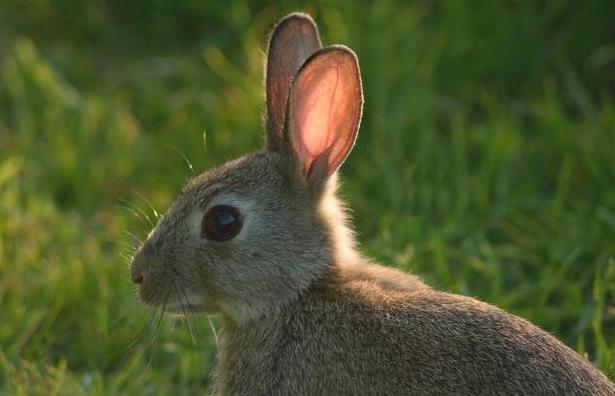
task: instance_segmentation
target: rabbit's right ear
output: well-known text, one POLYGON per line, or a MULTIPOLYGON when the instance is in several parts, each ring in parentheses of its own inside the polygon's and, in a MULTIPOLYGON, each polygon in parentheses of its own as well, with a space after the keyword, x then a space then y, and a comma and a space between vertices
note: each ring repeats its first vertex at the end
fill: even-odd
POLYGON ((294 13, 285 17, 276 25, 270 38, 266 69, 267 130, 267 147, 272 150, 277 150, 281 147, 284 132, 287 103, 291 82, 299 69, 308 58, 321 47, 318 29, 315 23, 309 15, 300 13, 294 13))
POLYGON ((287 111, 288 147, 294 160, 295 169, 308 184, 320 186, 337 170, 353 147, 359 127, 362 113, 363 97, 359 66, 357 58, 353 51, 344 46, 335 45, 318 51, 308 59, 299 71, 292 83, 287 111))

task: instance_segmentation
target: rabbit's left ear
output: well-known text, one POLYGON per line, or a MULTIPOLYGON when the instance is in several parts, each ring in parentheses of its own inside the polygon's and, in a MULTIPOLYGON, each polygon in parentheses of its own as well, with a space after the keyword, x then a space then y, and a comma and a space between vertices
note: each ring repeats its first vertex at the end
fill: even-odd
POLYGON ((347 47, 336 45, 318 51, 306 61, 293 81, 290 93, 288 107, 287 125, 292 152, 301 173, 306 180, 320 182, 325 180, 338 169, 354 145, 361 119, 363 100, 362 87, 358 62, 354 53, 347 47))
POLYGON ((292 80, 303 63, 315 52, 321 48, 319 33, 316 25, 309 15, 300 13, 294 13, 285 17, 277 24, 272 33, 269 44, 265 78, 267 107, 267 144, 269 149, 277 150, 282 143, 284 130, 288 96, 292 80))

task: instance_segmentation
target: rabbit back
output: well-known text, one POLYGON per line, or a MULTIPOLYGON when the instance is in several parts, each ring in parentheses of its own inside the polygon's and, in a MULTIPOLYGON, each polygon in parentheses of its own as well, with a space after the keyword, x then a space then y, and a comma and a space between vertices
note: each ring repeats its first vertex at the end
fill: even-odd
POLYGON ((435 291, 421 284, 415 289, 405 289, 398 283, 387 283, 365 271, 361 277, 356 270, 352 277, 322 282, 289 306, 245 327, 226 326, 227 334, 222 344, 215 388, 227 394, 547 394, 615 394, 615 386, 594 366, 555 338, 525 320, 472 298, 435 291))

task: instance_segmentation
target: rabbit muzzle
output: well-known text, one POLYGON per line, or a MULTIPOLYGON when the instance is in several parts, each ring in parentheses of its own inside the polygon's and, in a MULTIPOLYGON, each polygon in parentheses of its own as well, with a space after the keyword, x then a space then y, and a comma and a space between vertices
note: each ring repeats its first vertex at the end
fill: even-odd
POLYGON ((153 250, 147 242, 140 247, 140 248, 133 257, 130 269, 132 282, 138 285, 141 299, 146 303, 150 305, 157 306, 166 304, 170 294, 166 285, 162 260, 153 250))

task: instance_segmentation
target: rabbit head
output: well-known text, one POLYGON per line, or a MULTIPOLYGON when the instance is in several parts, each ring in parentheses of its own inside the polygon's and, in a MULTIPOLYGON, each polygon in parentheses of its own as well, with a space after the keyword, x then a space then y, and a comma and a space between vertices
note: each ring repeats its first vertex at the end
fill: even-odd
POLYGON ((334 196, 337 170, 353 146, 360 123, 362 108, 362 89, 357 58, 351 50, 342 46, 321 47, 317 27, 308 15, 291 14, 278 23, 271 36, 266 67, 267 141, 265 148, 208 171, 190 180, 134 256, 131 266, 132 279, 139 287, 141 298, 147 303, 177 313, 222 313, 235 320, 252 318, 295 297, 317 279, 324 276, 337 254, 351 243, 343 223, 343 215, 334 196))

